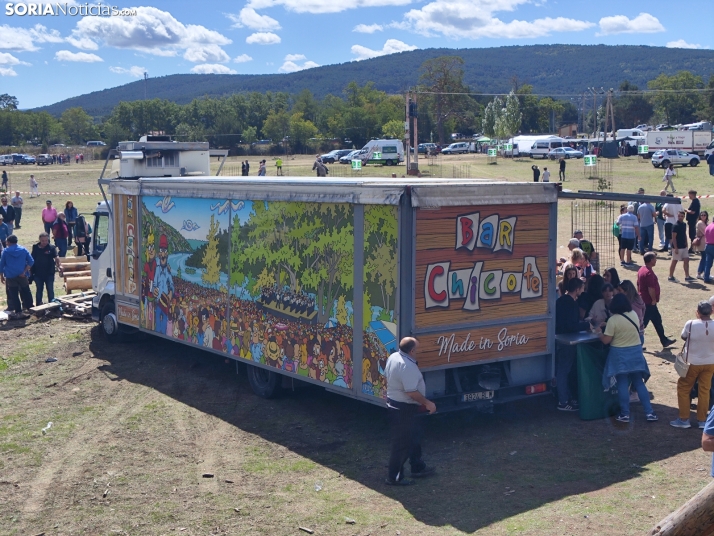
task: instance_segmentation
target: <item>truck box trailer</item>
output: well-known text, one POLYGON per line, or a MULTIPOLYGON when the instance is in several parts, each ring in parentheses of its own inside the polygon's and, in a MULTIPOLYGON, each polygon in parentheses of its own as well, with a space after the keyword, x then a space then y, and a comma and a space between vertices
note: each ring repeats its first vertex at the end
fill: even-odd
POLYGON ((545 183, 512 183, 470 180, 298 179, 227 177, 154 177, 135 179, 104 179, 99 182, 108 196, 96 209, 91 263, 94 289, 93 316, 109 339, 140 331, 248 364, 248 379, 256 394, 273 397, 286 377, 319 385, 330 391, 376 404, 386 404, 385 362, 403 336, 414 335, 421 341, 419 365, 424 373, 427 393, 443 410, 473 407, 490 408, 495 404, 549 391, 554 374, 555 235, 557 212, 557 185, 545 183))
POLYGON ((648 131, 645 144, 648 146, 648 157, 651 157, 654 152, 658 150, 675 149, 681 150, 703 156, 708 146, 712 141, 712 131, 684 130, 686 131, 648 131))

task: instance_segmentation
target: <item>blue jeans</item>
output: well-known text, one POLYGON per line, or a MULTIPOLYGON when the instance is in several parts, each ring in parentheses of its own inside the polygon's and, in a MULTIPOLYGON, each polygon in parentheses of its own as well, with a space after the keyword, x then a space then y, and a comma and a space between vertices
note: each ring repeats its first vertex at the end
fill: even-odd
POLYGON ((46 233, 51 234, 51 230, 53 223, 54 222, 44 222, 43 220, 44 228, 44 229, 46 233))
POLYGON ((36 274, 33 276, 36 287, 36 305, 39 305, 43 303, 43 292, 46 287, 47 293, 48 303, 54 301, 54 273, 48 275, 42 276, 36 274))
POLYGON ((55 244, 59 250, 59 257, 65 257, 66 255, 68 244, 67 238, 55 238, 54 241, 55 244))
POLYGON ((666 240, 665 236, 664 227, 665 221, 658 218, 656 221, 657 223, 658 233, 660 244, 660 249, 664 248, 666 244, 666 240))
POLYGON ((706 260, 704 268, 704 279, 707 283, 711 281, 711 270, 714 263, 714 244, 707 244, 704 253, 706 256, 706 260))
POLYGON ((641 253, 643 254, 647 251, 651 251, 653 247, 654 233, 654 224, 647 226, 641 226, 640 231, 641 235, 640 236, 639 248, 641 253))
POLYGON ((634 372, 627 374, 620 374, 616 376, 617 381, 618 395, 620 406, 620 414, 630 416, 630 398, 629 385, 632 384, 636 391, 643 406, 646 416, 654 412, 650 400, 649 393, 644 383, 643 379, 642 372, 634 372))
POLYGON ((570 393, 568 385, 568 377, 572 368, 576 361, 577 351, 577 347, 569 345, 558 345, 556 353, 556 377, 558 401, 561 405, 567 404, 570 400, 570 393))
POLYGON ((166 335, 168 319, 168 315, 159 307, 155 307, 155 316, 156 322, 155 327, 155 331, 166 335))

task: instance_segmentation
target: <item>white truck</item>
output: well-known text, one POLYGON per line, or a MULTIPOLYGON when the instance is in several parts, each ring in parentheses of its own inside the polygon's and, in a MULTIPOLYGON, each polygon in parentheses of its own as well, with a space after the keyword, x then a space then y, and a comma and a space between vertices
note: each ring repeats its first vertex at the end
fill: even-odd
POLYGON ((646 134, 646 141, 644 144, 648 146, 648 153, 647 157, 650 158, 654 152, 660 150, 675 149, 703 156, 708 146, 712 141, 712 131, 686 130, 684 131, 648 131, 646 134))
POLYGON ((106 200, 96 208, 91 263, 93 290, 92 314, 109 341, 141 332, 215 354, 241 364, 256 395, 271 397, 295 379, 323 387, 331 392, 384 406, 386 395, 384 365, 403 335, 421 338, 419 365, 425 376, 426 394, 444 410, 476 407, 487 410, 496 404, 550 392, 554 376, 556 232, 558 191, 555 184, 456 179, 337 179, 208 176, 207 143, 123 142, 114 152, 121 162, 115 177, 98 181, 106 200))

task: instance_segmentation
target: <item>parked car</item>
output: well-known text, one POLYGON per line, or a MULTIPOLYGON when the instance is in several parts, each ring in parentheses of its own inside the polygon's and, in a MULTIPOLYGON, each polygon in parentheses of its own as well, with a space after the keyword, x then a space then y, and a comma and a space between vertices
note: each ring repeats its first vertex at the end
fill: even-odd
POLYGON ((61 143, 56 143, 58 144, 53 144, 52 147, 55 147, 62 148, 66 147, 66 145, 61 143))
POLYGON ((106 146, 106 143, 102 141, 88 141, 86 144, 87 147, 93 147, 102 146, 106 146))
POLYGON ((13 158, 11 154, 6 154, 8 155, 0 155, 0 165, 12 165, 13 163, 13 158))
POLYGON ((53 163, 52 155, 48 154, 41 154, 37 156, 36 161, 37 165, 48 165, 53 163))
POLYGON ((36 163, 36 159, 34 156, 26 154, 21 154, 22 160, 20 163, 24 165, 33 165, 36 163))
POLYGON ((350 149, 342 149, 340 150, 333 150, 326 154, 321 155, 321 159, 323 163, 330 163, 330 164, 334 163, 344 156, 348 154, 353 151, 350 149))
POLYGON ((354 156, 355 156, 360 153, 360 150, 351 150, 348 154, 343 156, 338 160, 340 164, 350 164, 354 156))
POLYGON ((440 152, 445 155, 450 154, 464 154, 469 152, 471 144, 464 142, 451 143, 448 147, 446 147, 440 152))
POLYGON ((578 159, 583 158, 583 152, 573 149, 569 147, 561 147, 552 150, 548 153, 548 157, 552 160, 560 159, 561 157, 567 159, 575 158, 578 159))
POLYGON ((676 165, 696 167, 700 162, 700 158, 698 155, 679 150, 672 149, 670 150, 659 150, 653 153, 651 160, 652 165, 656 168, 661 167, 667 167, 671 164, 676 165))

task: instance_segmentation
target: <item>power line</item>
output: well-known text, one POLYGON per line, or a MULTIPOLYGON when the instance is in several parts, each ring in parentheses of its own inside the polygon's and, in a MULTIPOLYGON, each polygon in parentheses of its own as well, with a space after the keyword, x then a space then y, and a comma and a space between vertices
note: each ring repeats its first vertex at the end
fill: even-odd
MULTIPOLYGON (((651 90, 639 90, 613 91, 614 96, 637 95, 667 94, 706 93, 710 93, 714 92, 714 88, 703 88, 701 89, 651 90)), ((511 93, 487 93, 465 92, 441 92, 417 90, 416 94, 437 95, 453 95, 476 96, 483 96, 487 97, 491 96, 506 97, 511 93)), ((550 97, 563 98, 582 97, 582 91, 581 93, 569 94, 541 93, 527 93, 523 94, 515 93, 515 96, 520 97, 534 96, 535 97, 550 97)))

